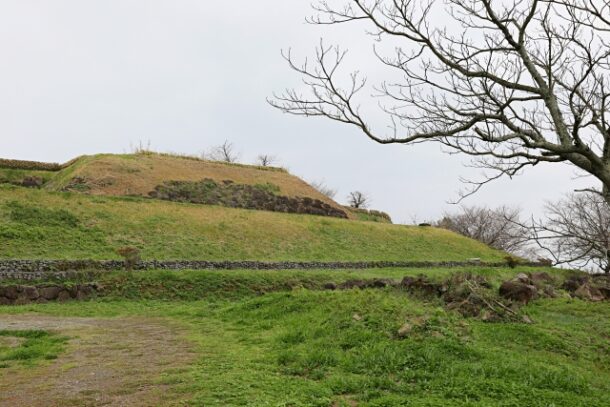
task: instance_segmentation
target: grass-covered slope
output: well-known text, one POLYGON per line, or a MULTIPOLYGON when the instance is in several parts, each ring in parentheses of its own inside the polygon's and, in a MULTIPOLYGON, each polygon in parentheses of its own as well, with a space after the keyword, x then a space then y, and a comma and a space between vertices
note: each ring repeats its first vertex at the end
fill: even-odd
POLYGON ((7 186, 1 186, 0 191, 0 258, 108 259, 117 257, 116 249, 125 246, 135 246, 141 249, 144 259, 260 260, 347 261, 435 261, 464 260, 475 257, 491 261, 502 260, 503 254, 480 243, 445 230, 338 219, 333 218, 225 208, 216 206, 185 204, 139 198, 123 198, 52 192, 7 186))

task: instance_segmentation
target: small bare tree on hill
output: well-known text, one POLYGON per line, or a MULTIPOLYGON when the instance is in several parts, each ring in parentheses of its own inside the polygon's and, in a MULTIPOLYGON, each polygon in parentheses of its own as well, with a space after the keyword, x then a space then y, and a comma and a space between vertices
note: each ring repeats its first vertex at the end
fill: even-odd
POLYGON ((350 207, 358 209, 362 209, 367 208, 370 204, 371 200, 369 196, 361 191, 354 191, 349 193, 348 198, 348 203, 350 207))
POLYGON ((372 89, 374 102, 366 106, 378 106, 387 119, 386 125, 378 127, 371 125, 369 113, 362 108, 362 94, 370 89, 365 78, 354 68, 352 74, 341 74, 346 54, 341 49, 321 44, 313 58, 303 63, 297 62, 290 52, 283 53, 291 68, 301 75, 306 85, 304 91, 289 89, 270 100, 271 104, 286 113, 311 117, 323 117, 353 126, 375 142, 411 144, 428 141, 438 143, 450 151, 473 156, 473 165, 485 170, 485 178, 471 182, 463 196, 476 192, 481 186, 504 175, 511 177, 528 167, 544 163, 568 163, 601 182, 606 199, 610 201, 610 6, 607 0, 445 0, 347 0, 330 2, 321 0, 314 7, 318 14, 310 19, 311 23, 329 25, 361 22, 373 37, 375 55, 387 78, 372 89))
POLYGON ((236 163, 239 159, 239 155, 236 150, 233 144, 227 140, 222 144, 215 147, 210 155, 210 159, 218 161, 222 161, 230 163, 236 163))
POLYGON ((257 158, 256 162, 259 166, 266 167, 274 165, 277 161, 277 157, 267 154, 259 154, 257 158))

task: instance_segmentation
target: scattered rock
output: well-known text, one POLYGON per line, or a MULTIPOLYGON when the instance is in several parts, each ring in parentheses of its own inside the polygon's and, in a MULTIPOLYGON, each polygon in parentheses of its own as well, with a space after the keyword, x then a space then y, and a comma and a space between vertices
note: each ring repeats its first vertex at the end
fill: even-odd
POLYGON ((410 335, 413 330, 413 326, 411 324, 407 323, 405 323, 397 332, 398 337, 403 338, 404 338, 410 335))
POLYGON ((41 177, 31 176, 27 176, 22 179, 21 184, 22 186, 30 188, 41 188, 44 183, 44 181, 41 177))
POLYGON ((348 280, 336 286, 336 288, 343 289, 348 289, 357 288, 361 289, 372 288, 383 288, 396 285, 394 281, 390 279, 381 279, 363 280, 355 279, 353 280, 348 280))
POLYGON ((603 301, 606 298, 598 288, 593 286, 590 283, 586 283, 580 287, 574 292, 574 296, 583 300, 595 302, 603 301))
POLYGON ((551 276, 546 272, 534 272, 536 273, 532 273, 530 278, 531 280, 534 284, 538 283, 545 284, 543 283, 549 284, 553 284, 555 281, 553 277, 551 276))
POLYGON ((523 315, 522 320, 524 323, 528 324, 532 324, 534 323, 532 319, 527 315, 523 315))
POLYGON ((574 293, 576 290, 590 281, 590 276, 586 275, 572 275, 567 278, 563 283, 562 288, 569 292, 574 293))
POLYGON ((507 281, 502 284, 499 290, 499 293, 501 297, 514 301, 520 302, 526 304, 537 297, 537 290, 535 286, 531 285, 518 281, 510 280, 512 281, 507 281))
POLYGON ((526 284, 531 285, 532 283, 532 281, 528 275, 524 273, 520 273, 518 274, 517 274, 513 280, 513 281, 517 281, 526 284))
POLYGON ((447 309, 452 310, 459 312, 462 316, 467 317, 478 317, 481 313, 484 304, 483 304, 475 298, 467 299, 460 301, 451 302, 447 303, 447 309))
POLYGON ((340 290, 341 289, 349 289, 358 288, 362 289, 367 288, 367 282, 363 280, 347 280, 339 285, 340 290))
POLYGON ((542 289, 542 291, 546 297, 553 298, 558 298, 559 296, 556 291, 554 287, 550 285, 545 285, 542 289))
POLYGON ((337 289, 337 285, 335 283, 329 282, 331 283, 325 283, 323 286, 324 289, 329 290, 335 290, 337 289))
POLYGON ((426 296, 440 296, 445 290, 443 284, 431 282, 424 275, 416 277, 408 276, 404 277, 400 284, 401 287, 411 292, 421 293, 426 296))

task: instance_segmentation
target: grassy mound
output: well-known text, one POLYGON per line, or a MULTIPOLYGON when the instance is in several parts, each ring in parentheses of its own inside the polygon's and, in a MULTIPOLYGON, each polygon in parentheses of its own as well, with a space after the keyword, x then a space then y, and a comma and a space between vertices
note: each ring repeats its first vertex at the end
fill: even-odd
POLYGON ((299 197, 316 199, 342 210, 340 205, 320 193, 301 179, 290 174, 283 169, 272 167, 264 167, 216 162, 165 154, 149 154, 119 155, 104 154, 81 158, 71 165, 57 174, 45 187, 57 191, 65 189, 82 190, 95 195, 109 195, 116 196, 137 195, 146 196, 157 187, 169 181, 198 181, 209 179, 218 182, 229 180, 236 184, 251 185, 262 185, 267 184, 277 186, 279 194, 289 197, 299 197))
POLYGON ((489 261, 502 261, 503 254, 480 243, 445 230, 346 220, 334 218, 237 209, 205 205, 185 204, 139 198, 103 197, 72 193, 60 193, 6 186, 0 188, 0 258, 105 259, 117 258, 116 249, 125 246, 140 247, 144 259, 263 260, 328 261, 458 261, 476 257, 489 261))

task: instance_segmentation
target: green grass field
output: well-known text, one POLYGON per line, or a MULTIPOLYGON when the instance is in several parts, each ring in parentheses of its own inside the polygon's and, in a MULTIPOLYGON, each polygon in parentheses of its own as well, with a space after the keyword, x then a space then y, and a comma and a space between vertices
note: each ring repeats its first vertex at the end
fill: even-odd
MULTIPOLYGON (((197 352, 195 362, 188 367, 159 377, 159 382, 170 386, 175 396, 187 397, 193 406, 559 406, 607 406, 610 402, 610 309, 606 303, 593 304, 571 299, 539 300, 524 308, 524 312, 534 320, 533 324, 499 322, 487 323, 448 311, 436 300, 423 301, 397 289, 329 291, 311 290, 300 286, 357 277, 398 277, 424 270, 394 270, 289 272, 278 271, 256 272, 143 272, 121 277, 118 273, 107 275, 103 283, 133 281, 123 289, 115 288, 112 295, 93 301, 0 308, 0 314, 33 314, 107 318, 130 317, 162 318, 184 327, 197 352), (405 338, 396 333, 405 322, 413 324, 414 330, 405 338)), ((524 270, 491 269, 479 271, 496 284, 508 276, 524 270)), ((433 278, 443 278, 452 272, 445 270, 430 270, 433 278)))
POLYGON ((0 186, 0 258, 94 259, 117 259, 116 249, 125 246, 140 247, 144 259, 260 260, 317 261, 459 261, 475 258, 491 261, 501 261, 504 254, 475 241, 460 236, 446 230, 337 219, 333 218, 236 209, 203 205, 183 204, 140 198, 99 197, 75 193, 61 193, 7 186, 0 186))

